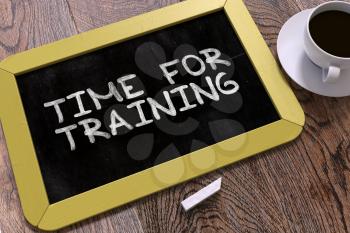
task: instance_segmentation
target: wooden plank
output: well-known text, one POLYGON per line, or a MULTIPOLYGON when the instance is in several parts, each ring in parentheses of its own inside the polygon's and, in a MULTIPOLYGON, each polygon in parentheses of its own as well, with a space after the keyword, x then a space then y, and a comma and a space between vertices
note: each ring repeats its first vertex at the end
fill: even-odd
POLYGON ((88 232, 95 233, 117 232, 138 233, 142 233, 144 232, 142 228, 141 224, 138 218, 138 215, 135 208, 131 204, 126 206, 122 207, 97 216, 64 229, 60 232, 71 233, 69 232, 90 233, 88 232))
POLYGON ((279 2, 271 1, 268 2, 260 0, 244 0, 245 3, 259 28, 260 31, 263 35, 266 42, 269 46, 274 55, 277 57, 276 48, 277 37, 280 30, 283 24, 292 16, 302 10, 312 8, 328 0, 295 0, 277 1, 279 2))
POLYGON ((68 6, 65 0, 56 0, 52 1, 48 0, 33 0, 29 1, 23 0, 12 1, 8 0, 0 0, 0 23, 0 58, 1 60, 10 55, 16 53, 51 42, 76 34, 76 30, 70 15, 68 6))
POLYGON ((94 28, 103 26, 107 24, 119 21, 136 15, 156 9, 178 2, 179 0, 131 0, 104 0, 100 1, 94 0, 79 1, 75 0, 67 0, 69 4, 77 29, 80 32, 86 31, 94 28))
MULTIPOLYGON (((280 161, 280 167, 288 171, 274 172, 274 176, 280 176, 284 173, 289 177, 280 182, 280 191, 285 201, 283 208, 287 210, 288 222, 296 223, 294 231, 301 229, 302 232, 350 232, 350 187, 350 183, 349 131, 350 116, 349 97, 336 99, 318 96, 302 89, 290 81, 297 96, 303 107, 307 117, 305 130, 300 139, 295 144, 290 152, 286 151, 287 157, 280 161), (294 182, 290 192, 286 192, 286 184, 294 182)), ((276 54, 276 42, 279 30, 287 19, 301 10, 312 8, 325 1, 314 0, 310 1, 290 1, 278 3, 262 1, 246 0, 247 4, 266 40, 271 46, 272 51, 276 54)), ((276 168, 278 162, 271 162, 276 168)))

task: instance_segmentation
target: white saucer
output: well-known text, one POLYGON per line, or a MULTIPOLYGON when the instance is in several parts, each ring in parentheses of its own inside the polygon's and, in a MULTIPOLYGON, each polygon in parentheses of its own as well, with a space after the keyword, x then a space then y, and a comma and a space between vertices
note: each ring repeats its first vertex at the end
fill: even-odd
POLYGON ((291 17, 283 26, 279 34, 277 41, 277 50, 279 59, 282 66, 291 79, 293 80, 302 87, 314 93, 325 96, 334 97, 341 97, 350 95, 350 69, 343 70, 340 78, 334 83, 324 83, 322 80, 322 69, 311 62, 304 52, 304 31, 307 18, 311 10, 305 10, 291 17))

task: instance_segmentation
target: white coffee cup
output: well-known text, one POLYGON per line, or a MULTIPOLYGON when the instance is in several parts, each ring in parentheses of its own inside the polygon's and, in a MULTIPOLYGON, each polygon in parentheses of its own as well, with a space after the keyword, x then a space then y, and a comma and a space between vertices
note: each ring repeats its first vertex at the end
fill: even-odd
MULTIPOLYGON (((350 3, 345 2, 341 1, 330 1, 322 4, 313 9, 310 14, 307 21, 304 39, 304 48, 307 55, 311 61, 323 69, 323 73, 322 81, 326 83, 332 83, 337 81, 341 75, 343 69, 350 69, 350 57, 341 57, 333 55, 325 51, 317 45, 310 34, 309 25, 312 18, 321 13, 327 11, 340 11, 345 12, 350 14, 350 3)), ((349 30, 350 26, 348 28, 344 28, 344 30, 349 30)), ((350 47, 350 40, 349 45, 350 47)))

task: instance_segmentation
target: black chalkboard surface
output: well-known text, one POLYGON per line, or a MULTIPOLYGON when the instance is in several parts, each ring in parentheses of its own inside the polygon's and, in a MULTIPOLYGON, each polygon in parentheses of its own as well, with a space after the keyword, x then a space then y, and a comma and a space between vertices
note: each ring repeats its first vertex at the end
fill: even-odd
POLYGON ((198 18, 58 63, 17 76, 17 82, 48 197, 51 204, 141 171, 193 151, 279 120, 279 116, 242 45, 223 10, 198 18), (95 130, 95 135, 90 136, 85 134, 95 130), (112 122, 115 127, 115 133, 110 126, 112 122), (159 66, 166 63, 164 70, 159 66), (137 107, 141 108, 142 115, 137 107))

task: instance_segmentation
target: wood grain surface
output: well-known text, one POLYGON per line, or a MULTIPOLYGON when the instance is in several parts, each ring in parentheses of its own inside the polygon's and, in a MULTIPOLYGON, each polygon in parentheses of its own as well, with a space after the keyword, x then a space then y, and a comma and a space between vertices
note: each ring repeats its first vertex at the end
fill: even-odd
MULTIPOLYGON (((350 233, 350 98, 326 98, 308 92, 290 82, 306 114, 306 125, 304 131, 297 140, 254 157, 148 197, 64 229, 62 232, 227 232, 327 232, 350 233), (220 176, 223 176, 223 188, 217 195, 186 214, 180 207, 180 201, 220 176)), ((13 0, 0 0, 0 60, 15 53, 113 22, 176 2, 175 0, 13 0)), ((276 41, 279 30, 285 21, 294 14, 304 9, 311 8, 322 2, 317 0, 244 0, 271 50, 276 56, 276 41)), ((3 233, 36 232, 24 219, 20 206, 3 134, 0 132, 0 229, 3 233)))

